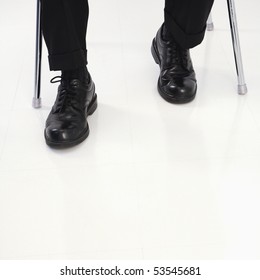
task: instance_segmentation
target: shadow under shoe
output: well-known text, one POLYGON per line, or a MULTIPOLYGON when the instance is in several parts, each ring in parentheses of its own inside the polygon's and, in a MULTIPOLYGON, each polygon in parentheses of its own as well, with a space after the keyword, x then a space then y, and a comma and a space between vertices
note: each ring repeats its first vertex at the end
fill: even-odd
POLYGON ((97 96, 95 92, 95 86, 90 76, 87 83, 83 82, 78 79, 66 80, 61 77, 60 83, 56 100, 46 121, 46 126, 44 134, 47 145, 56 148, 65 148, 74 146, 85 140, 89 134, 89 128, 87 120, 88 116, 93 114, 97 107, 97 96))
POLYGON ((173 39, 163 39, 162 33, 163 31, 163 25, 157 33, 157 34, 152 43, 152 47, 151 49, 153 57, 155 61, 160 67, 160 75, 158 81, 158 91, 163 98, 167 101, 171 103, 180 104, 186 103, 191 101, 195 98, 197 89, 197 85, 196 78, 192 63, 190 56, 189 50, 181 48, 173 39))

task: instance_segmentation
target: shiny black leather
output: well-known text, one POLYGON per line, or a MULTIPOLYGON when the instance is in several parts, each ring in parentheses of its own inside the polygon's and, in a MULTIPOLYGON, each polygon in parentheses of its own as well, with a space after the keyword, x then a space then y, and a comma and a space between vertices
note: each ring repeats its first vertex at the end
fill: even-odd
POLYGON ((192 101, 195 97, 197 89, 197 85, 196 78, 191 59, 190 54, 188 49, 183 49, 172 40, 164 40, 162 37, 162 31, 163 27, 161 27, 153 41, 152 46, 152 54, 156 63, 160 65, 160 74, 158 82, 158 91, 163 98, 170 103, 174 103, 178 104, 185 103, 192 101))
POLYGON ((46 121, 45 138, 47 145, 58 148, 64 148, 73 146, 80 143, 86 139, 89 134, 89 127, 87 121, 87 116, 93 114, 97 107, 97 96, 95 92, 95 86, 90 76, 88 82, 83 82, 78 79, 66 80, 62 78, 58 90, 58 95, 50 113, 46 121))

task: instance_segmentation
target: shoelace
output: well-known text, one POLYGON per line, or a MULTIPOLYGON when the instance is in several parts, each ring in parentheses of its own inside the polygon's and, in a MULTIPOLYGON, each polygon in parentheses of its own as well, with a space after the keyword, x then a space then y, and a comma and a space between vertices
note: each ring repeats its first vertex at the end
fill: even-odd
MULTIPOLYGON (((74 96, 69 88, 67 83, 65 83, 59 92, 56 100, 54 109, 53 113, 60 113, 64 107, 65 108, 66 108, 73 105, 73 99, 72 97, 74 96)), ((62 82, 63 79, 62 76, 54 76, 50 81, 50 83, 55 84, 53 83, 58 83, 62 82)))
MULTIPOLYGON (((177 65, 181 66, 184 71, 187 71, 188 61, 188 51, 183 49, 182 49, 175 44, 171 44, 171 47, 167 48, 167 57, 171 58, 171 61, 173 65, 177 65)), ((171 68, 170 66, 169 68, 171 68)))
POLYGON ((62 76, 57 76, 53 77, 50 81, 50 83, 54 84, 55 83, 61 82, 62 78, 62 76), (54 80, 57 79, 58 79, 59 77, 59 80, 54 80))

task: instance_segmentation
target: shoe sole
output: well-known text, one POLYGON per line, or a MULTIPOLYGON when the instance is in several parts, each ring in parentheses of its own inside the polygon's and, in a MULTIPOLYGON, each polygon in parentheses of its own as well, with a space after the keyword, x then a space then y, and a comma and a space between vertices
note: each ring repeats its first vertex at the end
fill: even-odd
MULTIPOLYGON (((194 96, 191 97, 187 99, 187 98, 183 100, 177 99, 170 97, 164 92, 160 86, 160 79, 159 77, 157 85, 157 89, 161 97, 168 102, 174 104, 183 104, 191 102, 195 97, 197 89, 197 86, 196 88, 194 96)), ((161 68, 161 63, 159 55, 157 50, 156 45, 155 39, 153 39, 151 50, 152 55, 156 64, 158 64, 161 68)))
MULTIPOLYGON (((87 127, 78 138, 72 141, 68 142, 54 142, 49 140, 46 134, 46 131, 44 131, 45 140, 47 145, 53 148, 61 149, 66 148, 72 147, 79 144, 85 140, 88 137, 89 133, 89 126, 87 126, 87 127)), ((89 105, 87 112, 86 118, 91 115, 96 111, 97 107, 97 97, 96 92, 93 99, 89 105)))

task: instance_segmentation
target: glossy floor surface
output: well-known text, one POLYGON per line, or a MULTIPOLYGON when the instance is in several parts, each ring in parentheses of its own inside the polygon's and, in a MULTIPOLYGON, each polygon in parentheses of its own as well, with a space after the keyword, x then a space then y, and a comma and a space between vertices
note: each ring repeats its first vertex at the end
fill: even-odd
POLYGON ((260 247, 260 81, 260 23, 259 12, 260 4, 258 0, 245 1, 236 0, 244 65, 249 92, 247 96, 239 96, 236 92, 236 79, 227 12, 225 1, 216 1, 213 13, 215 32, 208 32, 202 45, 192 50, 192 56, 197 75, 199 88, 196 99, 192 103, 178 106, 167 103, 157 94, 156 85, 159 71, 150 54, 151 40, 162 22, 163 1, 139 0, 110 0, 90 1, 91 12, 88 36, 89 60, 89 69, 96 84, 99 101, 98 111, 88 119, 91 131, 88 140, 74 148, 66 150, 54 150, 45 145, 43 134, 45 121, 56 96, 56 86, 49 83, 50 79, 58 73, 49 73, 46 51, 44 47, 42 82, 43 108, 36 110, 31 107, 34 79, 35 1, 0 1, 0 90, 0 259, 260 259, 260 247))

